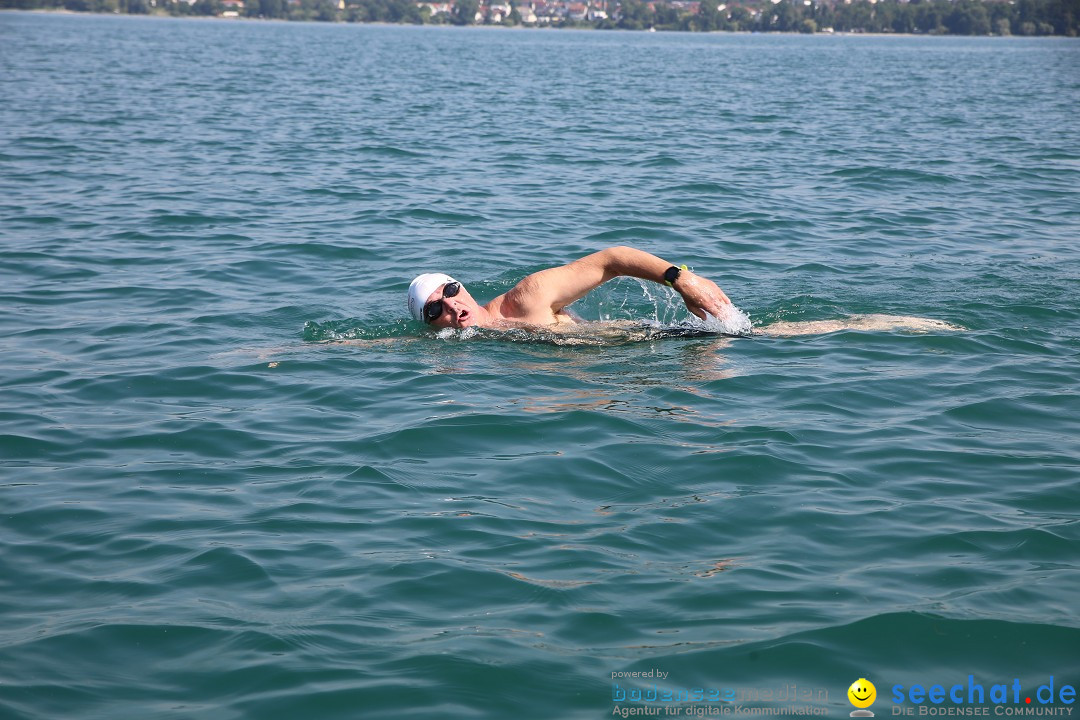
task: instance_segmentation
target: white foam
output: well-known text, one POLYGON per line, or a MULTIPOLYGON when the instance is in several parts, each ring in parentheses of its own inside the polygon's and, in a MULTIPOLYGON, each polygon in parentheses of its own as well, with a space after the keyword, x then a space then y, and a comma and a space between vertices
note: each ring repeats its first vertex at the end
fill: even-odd
POLYGON ((708 313, 704 325, 705 329, 721 333, 735 335, 747 335, 752 331, 752 323, 749 317, 739 308, 730 303, 723 306, 719 317, 708 313))

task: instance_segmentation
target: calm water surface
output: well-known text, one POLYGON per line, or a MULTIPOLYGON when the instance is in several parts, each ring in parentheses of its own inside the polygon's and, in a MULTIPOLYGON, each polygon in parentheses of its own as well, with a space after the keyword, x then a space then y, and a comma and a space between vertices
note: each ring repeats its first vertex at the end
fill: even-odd
MULTIPOLYGON (((790 686, 825 689, 815 700, 832 717, 847 717, 846 686, 861 676, 878 684, 878 715, 890 713, 892 684, 979 682, 1080 683, 1080 397, 1080 43, 1066 39, 717 36, 237 23, 0 13, 0 715, 7 718, 595 718, 612 716, 612 671, 663 670, 661 688, 790 686), (530 272, 612 244, 633 244, 715 279, 758 325, 876 313, 934 318, 965 328, 959 332, 847 331, 787 338, 690 338, 568 346, 519 338, 432 336, 407 319, 403 293, 415 272, 446 269, 488 299, 530 272)), ((586 318, 682 321, 687 315, 664 290, 622 279, 575 307, 586 318)))

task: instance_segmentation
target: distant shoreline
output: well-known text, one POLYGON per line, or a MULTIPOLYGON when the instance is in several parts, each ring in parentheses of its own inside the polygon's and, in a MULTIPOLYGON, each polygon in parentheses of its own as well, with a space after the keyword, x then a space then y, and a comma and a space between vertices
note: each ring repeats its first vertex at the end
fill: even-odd
POLYGON ((123 17, 183 20, 293 24, 355 25, 359 26, 464 28, 520 31, 524 30, 653 33, 706 35, 821 36, 894 38, 963 37, 998 38, 1051 38, 1080 39, 1080 37, 1061 34, 1026 35, 1014 34, 987 34, 876 32, 852 30, 838 31, 830 29, 816 31, 812 33, 796 31, 720 30, 684 30, 665 28, 604 28, 579 25, 566 27, 552 24, 506 25, 500 23, 459 25, 451 23, 426 23, 362 21, 300 19, 188 14, 180 15, 161 11, 146 13, 109 12, 72 10, 67 8, 22 8, 0 7, 0 13, 28 13, 54 15, 111 17, 123 17))

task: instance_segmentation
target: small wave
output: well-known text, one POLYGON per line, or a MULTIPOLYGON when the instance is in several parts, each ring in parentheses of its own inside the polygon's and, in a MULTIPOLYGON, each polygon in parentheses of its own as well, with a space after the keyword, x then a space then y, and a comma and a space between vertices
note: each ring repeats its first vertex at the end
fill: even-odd
POLYGON ((365 189, 344 189, 325 187, 306 189, 302 192, 307 195, 331 197, 340 200, 360 200, 367 201, 376 200, 387 194, 381 190, 375 188, 365 189))
POLYGON ((223 224, 235 222, 239 219, 234 216, 208 214, 195 211, 183 213, 165 213, 159 214, 152 218, 153 224, 166 227, 181 226, 223 224))
POLYGON ((683 162, 677 158, 669 155, 660 154, 648 158, 636 164, 642 167, 653 168, 674 168, 684 166, 683 162))
POLYGON ((712 182, 690 182, 688 183, 677 184, 667 187, 661 188, 658 192, 663 193, 703 195, 721 195, 723 196, 744 195, 743 191, 733 186, 712 182))
POLYGON ((669 339, 725 336, 730 337, 745 337, 751 334, 750 319, 736 309, 732 319, 718 319, 710 317, 708 323, 697 320, 681 323, 667 324, 654 321, 635 321, 623 320, 588 322, 570 326, 526 326, 502 328, 471 327, 462 329, 446 328, 421 334, 416 333, 416 324, 410 321, 367 326, 355 319, 322 322, 308 321, 303 328, 303 341, 315 343, 401 341, 415 340, 425 336, 444 341, 459 342, 482 341, 507 342, 569 346, 611 346, 669 339))
POLYGON ((644 225, 636 225, 634 226, 617 228, 594 233, 586 236, 585 240, 590 243, 597 244, 608 243, 653 241, 684 242, 689 240, 684 236, 665 227, 648 227, 644 225))
POLYGON ((404 320, 397 323, 385 323, 369 327, 356 318, 322 322, 306 321, 303 330, 303 340, 307 342, 324 343, 350 341, 374 341, 392 338, 402 338, 415 337, 414 324, 404 320))
POLYGON ((482 328, 474 327, 462 329, 446 328, 437 332, 434 336, 442 340, 465 341, 480 340, 592 347, 611 346, 680 338, 684 339, 706 337, 741 337, 750 335, 749 318, 746 319, 745 330, 739 331, 729 324, 710 316, 708 323, 699 321, 673 324, 663 324, 653 321, 603 321, 586 323, 570 326, 543 326, 500 328, 482 328))
POLYGON ((49 225, 62 223, 63 219, 59 217, 50 215, 25 215, 17 218, 18 222, 33 225, 49 225))
POLYGON ((11 145, 18 146, 43 147, 70 149, 78 149, 78 147, 60 138, 49 136, 27 135, 15 138, 11 141, 11 145))
POLYGON ((354 148, 355 152, 394 158, 421 158, 425 157, 425 153, 395 147, 388 145, 364 145, 354 148))
POLYGON ((932 185, 938 185, 953 184, 959 182, 959 178, 941 173, 934 173, 920 170, 877 166, 865 166, 867 167, 845 168, 828 173, 833 177, 842 178, 854 186, 871 189, 884 188, 893 188, 899 184, 932 185))
POLYGON ((441 223, 459 223, 463 224, 481 222, 487 220, 485 216, 474 214, 439 211, 428 208, 411 208, 395 214, 399 218, 409 218, 421 220, 435 221, 441 223))

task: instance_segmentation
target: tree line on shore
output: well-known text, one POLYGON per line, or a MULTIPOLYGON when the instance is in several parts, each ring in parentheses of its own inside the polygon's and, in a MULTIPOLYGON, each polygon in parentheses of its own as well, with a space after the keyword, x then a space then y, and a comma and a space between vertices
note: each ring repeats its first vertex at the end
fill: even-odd
MULTIPOLYGON (((716 0, 702 0, 694 13, 661 1, 620 0, 608 17, 589 20, 562 18, 550 26, 604 29, 706 31, 793 32, 813 33, 821 31, 969 35, 1061 35, 1075 37, 1080 33, 1080 0, 914 0, 910 2, 855 0, 849 4, 795 0, 731 6, 716 0)), ((409 0, 348 0, 343 10, 335 0, 248 0, 235 12, 244 17, 312 21, 329 21, 467 25, 476 23, 476 15, 484 12, 479 0, 456 0, 452 13, 432 15, 430 8, 409 0)), ((5 0, 0 0, 0 8, 35 9, 63 9, 79 12, 216 16, 229 9, 219 0, 5 0)), ((522 17, 513 1, 511 14, 498 19, 497 25, 518 25, 522 17)))

